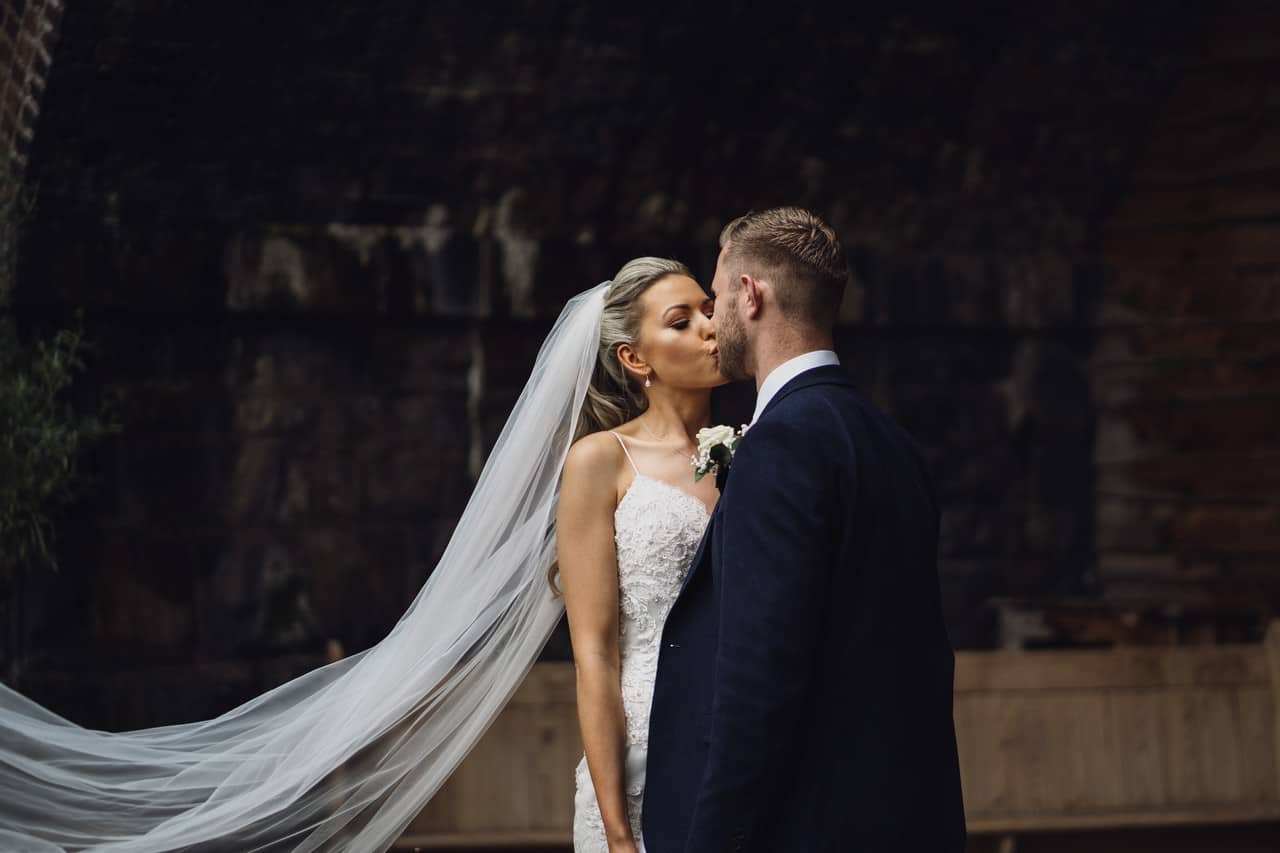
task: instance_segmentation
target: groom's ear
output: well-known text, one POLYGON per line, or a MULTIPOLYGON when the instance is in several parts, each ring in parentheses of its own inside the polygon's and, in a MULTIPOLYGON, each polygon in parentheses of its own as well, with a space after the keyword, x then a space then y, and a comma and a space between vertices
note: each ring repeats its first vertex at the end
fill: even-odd
POLYGON ((754 318, 759 315, 763 304, 763 294, 760 282, 752 276, 744 274, 741 277, 741 283, 744 293, 745 310, 747 317, 754 318))

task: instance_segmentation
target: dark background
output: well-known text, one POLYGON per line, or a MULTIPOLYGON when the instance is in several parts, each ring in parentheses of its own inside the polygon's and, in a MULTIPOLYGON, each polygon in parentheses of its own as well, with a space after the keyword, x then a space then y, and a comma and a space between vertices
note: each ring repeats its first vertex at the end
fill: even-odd
MULTIPOLYGON (((1262 3, 982 2, 910 7, 899 4, 675 4, 344 2, 202 3, 105 0, 66 4, 26 165, 39 205, 23 244, 18 315, 30 332, 62 325, 80 306, 97 351, 77 392, 83 405, 114 395, 123 429, 85 460, 97 486, 62 522, 60 575, 31 575, 22 596, 23 692, 86 725, 129 728, 212 716, 316 664, 332 638, 349 654, 377 642, 401 615, 442 551, 486 455, 562 302, 642 253, 681 257, 709 284, 720 226, 745 210, 786 203, 810 206, 837 226, 856 268, 842 311, 838 351, 862 388, 911 431, 925 450, 945 508, 939 566, 950 633, 957 648, 1256 641, 1280 602, 1280 227, 1280 31, 1262 3)), ((719 420, 735 423, 751 410, 749 389, 718 398, 719 420)), ((562 631, 546 654, 568 654, 562 631)))

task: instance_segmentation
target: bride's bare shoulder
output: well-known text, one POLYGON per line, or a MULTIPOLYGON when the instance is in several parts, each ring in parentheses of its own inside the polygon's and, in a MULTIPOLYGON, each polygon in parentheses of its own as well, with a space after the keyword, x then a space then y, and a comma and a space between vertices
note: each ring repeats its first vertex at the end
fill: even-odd
POLYGON ((564 478, 567 484, 577 484, 581 486, 602 488, 608 486, 611 490, 615 485, 624 460, 622 448, 617 439, 607 430, 586 435, 578 440, 570 448, 565 461, 564 478))

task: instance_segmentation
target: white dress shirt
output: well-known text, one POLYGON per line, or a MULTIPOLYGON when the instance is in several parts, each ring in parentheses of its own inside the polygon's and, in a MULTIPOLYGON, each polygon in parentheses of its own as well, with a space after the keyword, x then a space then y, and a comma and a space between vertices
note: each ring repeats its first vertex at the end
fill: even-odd
POLYGON ((759 387, 755 409, 751 423, 755 422, 778 391, 792 379, 804 372, 818 367, 841 364, 838 357, 833 350, 819 350, 802 354, 786 361, 769 373, 759 387))

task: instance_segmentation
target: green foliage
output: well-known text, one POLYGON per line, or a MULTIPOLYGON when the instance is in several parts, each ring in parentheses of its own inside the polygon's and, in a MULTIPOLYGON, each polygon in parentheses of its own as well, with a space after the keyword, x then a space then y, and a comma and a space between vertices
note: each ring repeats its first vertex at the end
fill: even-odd
POLYGON ((76 373, 83 369, 84 338, 80 328, 61 330, 44 339, 23 340, 13 316, 12 301, 15 283, 17 248, 22 226, 33 210, 32 198, 9 168, 0 174, 0 588, 20 569, 39 567, 56 568, 54 518, 58 510, 74 498, 82 485, 75 461, 86 446, 111 430, 98 414, 79 414, 64 396, 76 373))

